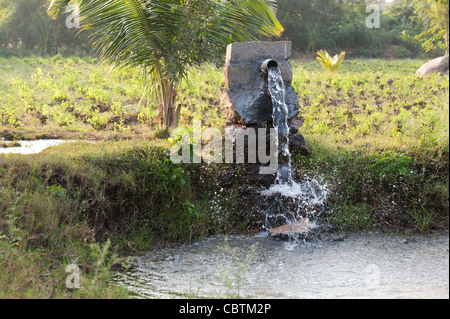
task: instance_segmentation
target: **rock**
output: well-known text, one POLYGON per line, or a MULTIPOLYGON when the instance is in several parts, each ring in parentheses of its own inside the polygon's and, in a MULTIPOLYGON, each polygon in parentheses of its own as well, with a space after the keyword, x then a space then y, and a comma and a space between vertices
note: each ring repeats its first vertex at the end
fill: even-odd
POLYGON ((244 176, 244 182, 250 185, 261 186, 267 187, 275 183, 276 175, 277 174, 261 174, 260 171, 260 167, 258 166, 250 166, 245 169, 242 173, 244 176))
MULTIPOLYGON (((260 67, 263 60, 256 60, 252 61, 237 62, 231 64, 227 64, 224 66, 225 80, 225 84, 227 89, 233 88, 244 85, 253 85, 252 81, 260 78, 260 67)), ((280 61, 278 63, 282 76, 284 82, 289 83, 293 82, 293 70, 291 64, 287 61, 280 61)))
POLYGON ((298 239, 307 237, 310 231, 311 227, 311 222, 307 217, 298 221, 278 227, 269 229, 268 233, 270 237, 279 238, 279 239, 288 240, 292 238, 298 239))
POLYGON ((439 73, 447 75, 449 74, 449 56, 447 55, 448 56, 441 57, 430 61, 417 70, 416 75, 429 75, 435 73, 439 73))
POLYGON ((220 181, 220 185, 223 187, 228 188, 232 187, 233 184, 235 180, 235 176, 234 172, 230 171, 231 172, 225 172, 225 173, 221 175, 220 181))
POLYGON ((289 109, 289 118, 295 117, 299 112, 299 104, 297 96, 291 83, 293 79, 293 72, 292 67, 288 60, 291 55, 292 42, 287 41, 279 42, 243 42, 230 44, 227 49, 226 63, 224 68, 226 88, 220 91, 220 103, 222 112, 230 123, 248 125, 271 121, 273 111, 272 100, 267 88, 267 78, 261 71, 261 64, 267 59, 273 59, 277 62, 280 69, 285 86, 285 102, 289 109))
POLYGON ((291 134, 289 137, 289 147, 291 152, 295 153, 299 153, 306 156, 310 154, 308 147, 307 149, 305 138, 299 133, 294 133, 296 134, 291 134))
POLYGON ((269 58, 276 60, 286 60, 291 57, 292 45, 291 41, 280 41, 276 42, 241 42, 230 44, 227 48, 226 63, 235 62, 245 61, 262 60, 269 58))
POLYGON ((289 126, 290 132, 291 134, 295 134, 299 132, 300 128, 302 127, 304 123, 304 119, 301 117, 294 117, 296 118, 292 118, 289 122, 289 126))
POLYGON ((272 102, 270 96, 261 89, 257 89, 249 87, 237 87, 232 89, 220 91, 221 111, 225 116, 229 122, 240 124, 255 124, 272 120, 272 102))

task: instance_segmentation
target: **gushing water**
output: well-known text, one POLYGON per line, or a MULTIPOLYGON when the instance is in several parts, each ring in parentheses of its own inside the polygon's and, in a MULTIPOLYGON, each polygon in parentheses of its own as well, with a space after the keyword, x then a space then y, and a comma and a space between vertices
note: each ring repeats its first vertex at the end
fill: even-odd
POLYGON ((273 109, 273 121, 278 137, 278 150, 279 166, 277 173, 276 182, 279 184, 293 184, 293 174, 291 162, 291 154, 289 150, 289 134, 288 115, 289 111, 285 101, 285 88, 281 72, 278 66, 268 68, 268 88, 272 99, 273 109))
MULTIPOLYGON (((324 209, 328 193, 327 185, 319 183, 316 179, 305 177, 302 182, 297 183, 294 178, 294 172, 291 161, 291 154, 289 148, 289 130, 288 117, 289 111, 285 101, 285 87, 279 66, 272 66, 268 68, 268 89, 271 96, 273 107, 273 121, 278 137, 278 152, 279 166, 277 171, 276 182, 268 189, 261 192, 268 204, 266 216, 266 225, 271 228, 273 225, 286 224, 296 225, 301 223, 303 226, 306 219, 309 223, 310 218, 319 215, 324 209)), ((315 224, 310 223, 312 229, 315 224)))

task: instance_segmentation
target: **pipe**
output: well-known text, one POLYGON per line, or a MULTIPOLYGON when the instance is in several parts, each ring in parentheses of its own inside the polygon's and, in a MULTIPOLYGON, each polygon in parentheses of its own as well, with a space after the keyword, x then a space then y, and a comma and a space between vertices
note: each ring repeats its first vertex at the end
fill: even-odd
POLYGON ((278 67, 278 62, 272 59, 268 59, 264 61, 261 66, 261 70, 267 77, 268 73, 268 69, 270 68, 273 68, 278 67))

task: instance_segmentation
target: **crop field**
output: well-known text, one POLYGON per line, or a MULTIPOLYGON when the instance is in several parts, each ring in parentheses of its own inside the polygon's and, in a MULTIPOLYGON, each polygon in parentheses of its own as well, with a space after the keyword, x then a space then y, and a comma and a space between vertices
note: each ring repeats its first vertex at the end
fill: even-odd
MULTIPOLYGON (((0 103, 0 127, 3 132, 8 131, 17 134, 17 138, 74 138, 81 137, 97 139, 107 139, 112 136, 144 136, 156 128, 156 122, 151 120, 157 115, 158 107, 150 100, 142 100, 143 86, 139 79, 129 74, 112 72, 93 58, 62 58, 57 56, 52 58, 0 59, 0 73, 2 77, 0 88, 2 92, 0 103)), ((200 72, 192 72, 191 81, 200 85, 191 86, 190 83, 184 83, 178 99, 183 106, 181 113, 183 120, 188 121, 192 116, 201 117, 205 114, 209 117, 211 123, 220 123, 220 116, 218 109, 217 90, 224 84, 223 77, 218 70, 206 68, 200 72)))
MULTIPOLYGON (((448 174, 444 173, 448 165, 449 108, 448 99, 449 85, 448 76, 435 75, 424 78, 415 75, 415 70, 425 62, 421 60, 356 60, 346 60, 333 81, 315 60, 293 60, 294 86, 299 99, 304 125, 301 130, 313 152, 309 158, 297 157, 298 169, 316 175, 320 172, 329 180, 346 180, 344 189, 336 190, 340 195, 347 194, 346 199, 336 203, 343 211, 347 209, 361 211, 372 210, 420 210, 410 214, 413 220, 419 219, 426 229, 439 212, 434 211, 448 207, 448 174), (401 186, 405 177, 411 183, 419 182, 425 193, 423 199, 408 194, 415 185, 401 186), (368 205, 368 198, 381 193, 389 196, 389 203, 380 203, 368 205), (356 162, 363 159, 353 176, 347 176, 356 162), (372 168, 381 179, 368 177, 372 168), (351 163, 342 163, 338 161, 350 158, 351 163), (355 186, 355 182, 363 180, 362 186, 355 186), (336 160, 332 167, 323 168, 336 160), (436 203, 438 197, 438 206, 429 211, 436 203), (399 192, 398 198, 390 198, 399 192)), ((151 100, 141 100, 143 85, 138 78, 128 74, 113 72, 94 58, 63 57, 57 56, 51 58, 9 58, 0 60, 0 136, 7 140, 51 138, 101 140, 151 140, 167 147, 166 135, 155 119, 159 107, 151 100)), ((222 69, 209 65, 189 71, 189 79, 180 85, 178 97, 180 108, 180 125, 188 127, 195 120, 201 120, 204 126, 224 127, 225 121, 220 112, 218 91, 225 86, 222 69)), ((336 188, 340 182, 332 182, 336 188)))
MULTIPOLYGON (((415 76, 414 71, 425 61, 415 60, 351 60, 346 61, 333 82, 321 69, 317 61, 294 61, 294 87, 298 95, 305 124, 302 130, 303 134, 335 139, 338 144, 345 145, 359 144, 363 140, 420 148, 421 143, 436 143, 443 146, 449 128, 445 120, 448 109, 448 78, 441 76, 433 76, 425 79, 415 76)), ((62 58, 58 56, 51 58, 18 58, 0 59, 0 131, 16 134, 17 138, 60 137, 73 137, 103 139, 122 134, 128 136, 144 136, 159 128, 153 118, 157 115, 158 105, 145 99, 141 101, 143 86, 139 79, 127 74, 113 72, 93 58, 62 58)), ((219 127, 225 124, 219 110, 218 90, 225 85, 222 70, 209 65, 190 71, 188 82, 183 82, 180 89, 179 98, 182 125, 188 125, 195 119, 202 119, 205 124, 219 127)))

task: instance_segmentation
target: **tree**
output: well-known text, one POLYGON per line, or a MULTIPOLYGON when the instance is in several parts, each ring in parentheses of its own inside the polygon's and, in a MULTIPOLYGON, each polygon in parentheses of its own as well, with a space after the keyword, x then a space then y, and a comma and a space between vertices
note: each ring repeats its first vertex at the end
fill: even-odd
POLYGON ((52 22, 48 15, 44 14, 38 12, 33 14, 32 19, 31 29, 36 38, 39 39, 43 54, 48 54, 48 44, 50 37, 52 22))
POLYGON ((437 48, 445 49, 447 56, 449 53, 449 0, 413 0, 412 4, 419 19, 425 26, 425 31, 413 37, 408 35, 404 31, 404 38, 412 41, 421 43, 423 48, 428 52, 437 48))
POLYGON ((224 46, 232 42, 254 40, 256 34, 279 36, 283 30, 276 17, 276 6, 273 0, 133 0, 53 0, 49 9, 50 14, 55 18, 67 4, 73 4, 79 7, 82 29, 98 28, 94 34, 95 47, 104 59, 115 68, 135 71, 145 82, 144 96, 154 95, 161 104, 165 128, 175 127, 177 120, 175 105, 178 83, 187 76, 187 67, 213 61, 223 56, 224 46))

